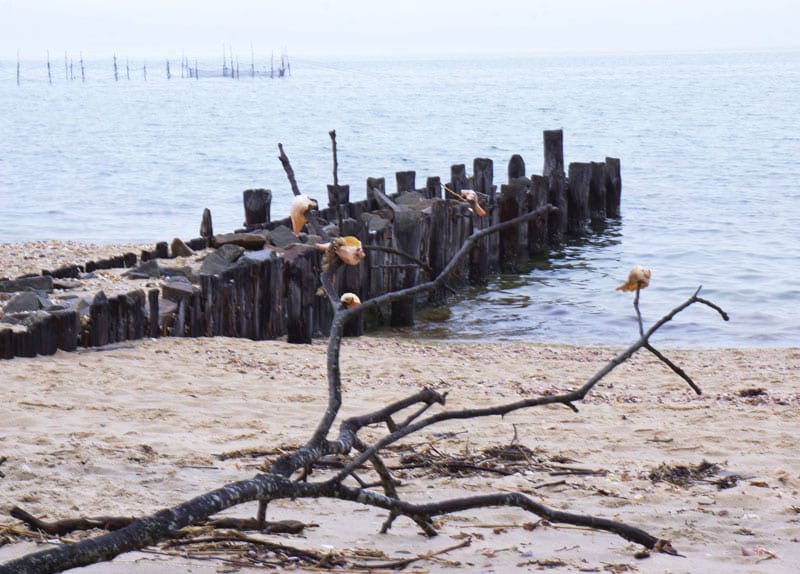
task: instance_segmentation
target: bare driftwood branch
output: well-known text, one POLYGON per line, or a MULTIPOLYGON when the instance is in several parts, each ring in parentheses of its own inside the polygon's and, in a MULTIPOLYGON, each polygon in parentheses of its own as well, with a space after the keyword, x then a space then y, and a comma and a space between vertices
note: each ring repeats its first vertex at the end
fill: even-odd
POLYGON ((297 184, 294 173, 288 158, 284 151, 282 144, 278 143, 279 150, 280 152, 279 159, 281 162, 289 180, 293 194, 296 196, 302 195, 301 194, 297 184))
POLYGON ((497 493, 418 504, 401 499, 388 469, 380 457, 381 450, 407 436, 442 421, 503 415, 521 409, 550 404, 561 404, 576 411, 575 403, 581 400, 608 374, 642 348, 654 353, 699 392, 689 377, 655 350, 649 342, 651 335, 683 310, 695 303, 706 304, 728 319, 721 309, 698 296, 699 290, 645 331, 638 310, 638 292, 635 300, 640 339, 614 357, 579 388, 559 395, 537 397, 490 407, 428 413, 435 404, 444 407, 447 395, 428 388, 373 412, 344 420, 335 439, 328 439, 342 403, 340 357, 344 325, 358 314, 383 304, 418 295, 442 285, 462 257, 466 256, 483 237, 556 210, 549 205, 506 222, 475 231, 437 277, 412 287, 370 299, 351 309, 340 305, 331 279, 338 268, 338 260, 323 273, 321 279, 334 310, 327 355, 328 405, 309 441, 298 449, 277 459, 268 471, 250 479, 232 483, 103 535, 24 556, 0 566, 0 574, 52 573, 111 559, 122 553, 142 548, 172 537, 182 528, 204 521, 218 512, 246 502, 259 501, 258 515, 253 524, 262 528, 268 501, 287 498, 333 498, 388 510, 390 514, 382 529, 386 532, 397 517, 404 516, 412 520, 430 537, 436 534, 432 518, 449 513, 490 506, 514 506, 537 515, 551 522, 582 526, 611 533, 655 551, 676 554, 670 543, 633 526, 603 518, 564 512, 550 508, 520 493, 497 493), (338 471, 324 481, 308 481, 309 470, 322 458, 332 454, 351 455, 338 471), (357 488, 343 483, 368 462, 378 474, 383 492, 371 490, 359 479, 357 488), (385 424, 388 434, 368 445, 359 436, 359 430, 374 424, 385 424), (301 470, 302 481, 292 477, 301 470), (398 420, 408 408, 412 412, 398 420))

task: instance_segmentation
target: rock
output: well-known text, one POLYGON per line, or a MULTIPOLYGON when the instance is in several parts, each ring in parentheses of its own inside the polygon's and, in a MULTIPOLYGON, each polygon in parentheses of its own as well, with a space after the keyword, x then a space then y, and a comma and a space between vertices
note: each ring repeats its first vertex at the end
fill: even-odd
POLYGON ((245 260, 255 262, 260 262, 265 261, 276 258, 278 255, 277 251, 266 246, 264 249, 256 251, 248 251, 243 254, 242 260, 245 260))
POLYGON ((83 284, 79 281, 71 279, 60 279, 56 278, 53 282, 53 289, 67 290, 76 289, 82 287, 83 284))
POLYGON ((226 244, 216 251, 209 254, 202 263, 201 270, 201 274, 219 275, 234 267, 235 261, 246 251, 243 247, 232 244, 226 244))
POLYGON ((3 311, 5 315, 35 311, 41 310, 44 306, 41 299, 35 292, 29 291, 25 291, 14 294, 3 307, 3 311))
POLYGON ((424 199, 423 195, 418 192, 414 191, 409 191, 401 194, 395 199, 395 203, 399 205, 404 205, 408 206, 416 204, 424 199))
POLYGON ((172 241, 170 248, 171 253, 173 257, 188 257, 194 255, 194 251, 184 242, 179 238, 175 237, 172 241))
POLYGON ((391 224, 390 220, 384 218, 378 215, 372 213, 366 212, 361 215, 361 219, 366 225, 369 233, 375 233, 383 231, 388 226, 391 224))
POLYGON ((33 311, 19 312, 8 314, 3 316, 3 322, 13 325, 16 325, 28 328, 37 323, 44 320, 51 315, 47 312, 42 310, 35 310, 33 311))
POLYGON ((122 276, 137 279, 157 278, 161 277, 161 271, 157 259, 150 259, 137 267, 123 273, 122 276))
POLYGON ((194 269, 189 266, 183 266, 179 267, 175 266, 161 267, 161 273, 163 277, 172 278, 182 277, 193 283, 199 283, 199 279, 194 269))
POLYGON ((234 263, 245 251, 243 247, 233 244, 227 244, 222 246, 215 252, 219 255, 226 261, 230 263, 234 263))
POLYGON ((44 291, 52 291, 53 287, 53 278, 47 274, 40 276, 31 276, 5 280, 0 281, 0 292, 15 292, 35 290, 44 291))
POLYGON ((180 276, 168 278, 161 286, 161 291, 164 298, 178 303, 181 299, 189 299, 193 293, 200 292, 187 278, 180 276))
POLYGON ((263 234, 247 233, 231 233, 214 236, 212 240, 212 246, 216 248, 231 244, 240 246, 250 250, 254 250, 261 249, 266 242, 266 238, 263 234))
POLYGON ((187 242, 187 246, 191 249, 195 251, 203 250, 207 248, 209 244, 209 238, 201 237, 191 239, 187 242))
POLYGON ((280 225, 270 231, 269 236, 270 241, 274 246, 284 248, 293 243, 298 243, 298 239, 294 234, 292 230, 283 225, 280 225))
POLYGON ((329 223, 323 227, 322 230, 328 237, 336 237, 341 235, 340 233, 339 226, 335 223, 329 223))

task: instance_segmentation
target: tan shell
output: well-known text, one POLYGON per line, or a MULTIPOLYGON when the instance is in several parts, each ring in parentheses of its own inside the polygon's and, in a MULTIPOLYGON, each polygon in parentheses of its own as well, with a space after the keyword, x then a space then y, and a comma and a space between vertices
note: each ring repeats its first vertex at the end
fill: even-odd
POLYGON ((651 271, 642 267, 637 265, 630 270, 627 281, 623 284, 617 287, 616 290, 625 291, 634 291, 648 287, 651 276, 651 271))

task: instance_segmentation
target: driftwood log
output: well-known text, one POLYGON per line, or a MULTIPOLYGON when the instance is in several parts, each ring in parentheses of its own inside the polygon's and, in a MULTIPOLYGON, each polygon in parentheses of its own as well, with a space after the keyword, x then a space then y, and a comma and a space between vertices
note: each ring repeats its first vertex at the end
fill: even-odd
POLYGON ((403 499, 381 457, 382 450, 405 437, 443 421, 458 419, 477 419, 550 404, 562 404, 576 411, 575 403, 583 399, 609 373, 641 349, 649 350, 669 366, 699 393, 699 389, 687 375, 652 346, 649 338, 676 315, 695 303, 706 304, 728 320, 723 310, 698 296, 700 289, 645 331, 638 305, 639 291, 634 300, 639 326, 639 339, 616 356, 580 387, 565 394, 535 397, 485 408, 450 410, 444 408, 446 395, 428 388, 373 412, 347 419, 342 423, 337 436, 329 437, 342 404, 340 354, 345 325, 366 311, 391 302, 424 294, 443 286, 448 277, 482 238, 513 226, 526 225, 535 218, 546 217, 556 209, 548 203, 536 210, 502 223, 473 232, 462 247, 432 280, 369 300, 354 308, 343 308, 331 282, 338 260, 322 274, 322 281, 334 311, 327 351, 328 405, 306 445, 275 461, 269 470, 252 478, 232 483, 152 515, 137 519, 111 532, 27 555, 0 565, 1 574, 40 574, 53 573, 112 559, 120 554, 149 546, 174 536, 185 527, 203 522, 221 511, 246 502, 259 501, 258 516, 250 524, 264 529, 267 505, 271 500, 327 497, 388 510, 390 515, 381 529, 386 532, 398 517, 408 517, 429 537, 436 534, 433 518, 440 515, 489 506, 513 506, 555 523, 569 524, 612 533, 652 551, 676 554, 670 542, 628 524, 600 517, 563 512, 549 507, 521 493, 495 493, 416 504, 403 499), (347 455, 346 461, 331 477, 315 482, 309 479, 309 471, 321 458, 332 454, 347 455), (345 483, 367 464, 380 476, 382 490, 374 490, 359 482, 356 487, 345 483), (365 426, 384 423, 387 433, 369 445, 358 435, 365 426), (428 414, 434 407, 441 407, 440 411, 428 414))

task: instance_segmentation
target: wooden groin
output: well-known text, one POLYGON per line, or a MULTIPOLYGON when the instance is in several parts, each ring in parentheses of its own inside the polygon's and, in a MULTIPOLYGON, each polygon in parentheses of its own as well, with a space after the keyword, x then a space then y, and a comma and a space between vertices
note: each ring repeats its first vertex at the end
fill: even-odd
MULTIPOLYGON (((341 227, 338 234, 358 237, 369 255, 359 266, 340 268, 334 281, 340 293, 353 292, 363 300, 415 284, 441 271, 476 228, 484 228, 551 204, 560 210, 478 241, 470 257, 460 263, 448 281, 450 288, 486 282, 491 273, 513 272, 520 261, 557 247, 568 237, 590 233, 590 224, 620 215, 621 190, 620 160, 564 164, 561 130, 544 131, 544 173, 527 176, 524 158, 515 154, 508 163, 506 182, 496 186, 492 159, 476 158, 469 177, 464 164, 452 165, 449 181, 442 185, 439 177, 430 177, 419 187, 414 171, 396 172, 397 192, 387 196, 385 178, 367 178, 366 200, 338 203, 349 195, 349 186, 328 186, 329 207, 319 210, 319 219, 341 227), (466 188, 479 193, 487 215, 479 218, 468 204, 454 197, 466 188), (418 263, 400 256, 391 249, 408 252, 418 263)), ((151 337, 240 337, 258 340, 284 338, 291 343, 306 343, 328 334, 333 311, 327 298, 319 295, 322 252, 302 243, 274 241, 278 236, 291 234, 289 218, 270 221, 270 190, 244 191, 245 227, 225 236, 225 242, 248 246, 234 264, 218 273, 200 273, 192 283, 162 281, 158 287, 136 288, 112 298, 97 292, 87 310, 67 309, 33 311, 25 329, 0 326, 0 358, 28 357, 151 337)), ((42 272, 42 276, 0 281, 0 292, 46 291, 56 279, 74 280, 91 271, 116 267, 132 268, 149 261, 165 261, 176 256, 175 247, 161 241, 152 250, 42 272)), ((446 290, 440 289, 422 298, 396 302, 349 325, 347 335, 361 335, 365 330, 386 325, 412 326, 416 309, 420 304, 442 305, 446 300, 446 290)), ((203 212, 202 236, 183 244, 190 249, 221 248, 224 237, 213 234, 210 211, 203 212)))

